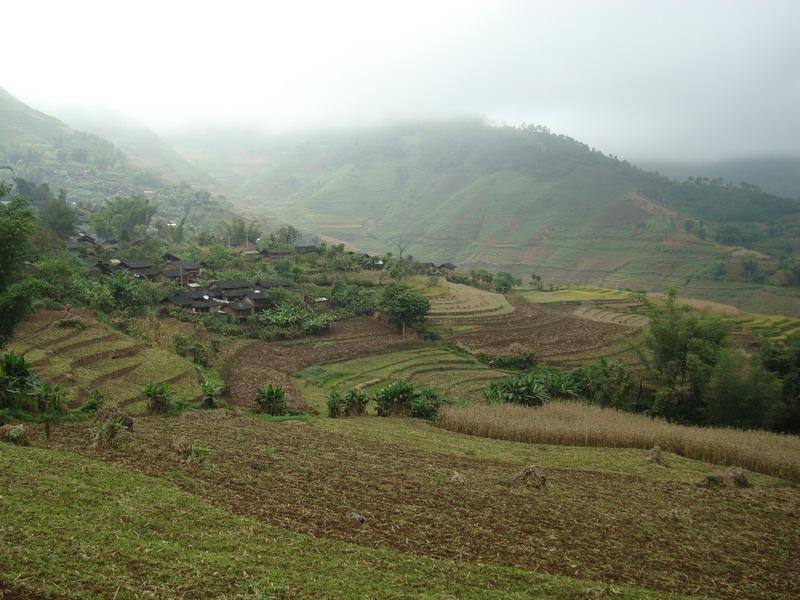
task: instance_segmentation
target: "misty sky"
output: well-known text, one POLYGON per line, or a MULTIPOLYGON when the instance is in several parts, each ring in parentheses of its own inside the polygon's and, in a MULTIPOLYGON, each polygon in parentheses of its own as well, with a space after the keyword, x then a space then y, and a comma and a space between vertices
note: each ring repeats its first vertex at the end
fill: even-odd
POLYGON ((633 159, 707 159, 767 153, 800 153, 800 0, 638 1, 395 1, 275 2, 140 0, 46 2, 28 0, 4 4, 0 40, 0 85, 36 108, 55 110, 61 105, 91 105, 123 111, 160 131, 214 122, 251 122, 275 129, 372 124, 402 118, 480 115, 497 122, 542 124, 611 153, 633 159))

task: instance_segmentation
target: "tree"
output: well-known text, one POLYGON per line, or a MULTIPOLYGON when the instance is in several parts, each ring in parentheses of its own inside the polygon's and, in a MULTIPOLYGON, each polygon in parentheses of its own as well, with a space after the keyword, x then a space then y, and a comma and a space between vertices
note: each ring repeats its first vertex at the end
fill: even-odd
POLYGON ((779 425, 775 420, 780 420, 782 406, 781 383, 778 377, 764 368, 757 359, 750 359, 743 351, 736 349, 727 349, 721 353, 710 380, 705 409, 705 423, 709 425, 741 427, 745 428, 772 427, 779 425))
POLYGON ((495 290, 501 293, 506 293, 511 290, 513 286, 521 284, 521 280, 506 272, 499 272, 494 275, 493 281, 495 290))
POLYGON ((37 184, 15 176, 14 180, 14 191, 16 196, 21 197, 25 199, 35 206, 42 206, 52 199, 53 195, 47 183, 37 184))
POLYGON ((702 421, 704 396, 714 367, 722 350, 726 348, 728 340, 728 327, 719 316, 694 311, 688 306, 677 305, 677 292, 673 289, 668 294, 663 304, 657 305, 642 297, 643 309, 650 319, 650 325, 644 339, 644 351, 641 356, 652 380, 663 387, 657 398, 657 412, 663 416, 695 423, 702 421))
MULTIPOLYGON (((29 307, 30 295, 28 288, 22 280, 22 263, 30 253, 30 239, 33 228, 33 219, 26 200, 16 197, 6 204, 0 203, 0 261, 0 345, 4 344, 11 335, 17 323, 23 318, 29 307)), ((10 192, 10 186, 0 182, 0 200, 10 192)))
POLYGON ((39 218, 43 225, 58 235, 62 240, 66 240, 75 233, 77 220, 77 215, 68 205, 65 191, 61 190, 58 197, 50 199, 40 211, 39 218))
POLYGON ((380 310, 387 318, 391 322, 401 326, 404 338, 406 326, 419 326, 423 325, 430 306, 428 299, 424 296, 415 292, 406 286, 396 283, 392 283, 385 288, 380 301, 380 310))
POLYGON ((142 197, 133 197, 131 198, 118 198, 107 200, 103 206, 92 214, 91 221, 92 226, 100 237, 111 239, 128 240, 137 235, 148 228, 157 208, 150 200, 142 197))
POLYGON ((398 260, 401 261, 403 260, 403 255, 406 250, 408 246, 408 241, 401 238, 395 241, 395 246, 398 252, 398 260))
POLYGON ((759 262, 754 256, 745 256, 740 259, 740 263, 743 269, 745 277, 752 282, 758 282, 763 280, 764 276, 763 272, 761 270, 759 262))
POLYGON ((299 239, 300 233, 297 229, 290 225, 280 227, 277 233, 277 238, 279 242, 284 245, 291 246, 299 239))
POLYGON ((251 222, 247 227, 245 235, 245 240, 256 245, 261 235, 262 231, 260 226, 256 222, 251 222))
POLYGON ((223 225, 225 238, 229 247, 232 245, 240 245, 245 239, 247 234, 247 230, 245 225, 243 219, 235 215, 232 220, 232 221, 223 225))

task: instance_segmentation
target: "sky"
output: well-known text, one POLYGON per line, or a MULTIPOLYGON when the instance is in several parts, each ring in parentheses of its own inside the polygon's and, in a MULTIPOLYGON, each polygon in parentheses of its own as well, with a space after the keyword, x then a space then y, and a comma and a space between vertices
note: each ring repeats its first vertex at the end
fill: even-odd
POLYGON ((54 1, 25 0, 4 5, 0 52, 0 85, 31 106, 54 113, 64 106, 109 108, 137 119, 159 132, 224 124, 256 126, 272 131, 357 126, 420 118, 479 116, 496 123, 545 125, 613 155, 636 160, 708 160, 766 154, 800 154, 800 0, 642 0, 628 1, 444 0, 276 2, 148 0, 54 1))

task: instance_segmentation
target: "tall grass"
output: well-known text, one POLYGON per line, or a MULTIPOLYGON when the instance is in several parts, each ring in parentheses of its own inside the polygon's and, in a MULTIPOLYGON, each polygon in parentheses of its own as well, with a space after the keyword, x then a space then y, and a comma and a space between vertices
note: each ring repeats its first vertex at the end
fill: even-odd
POLYGON ((440 424, 446 429, 457 432, 491 438, 522 442, 580 446, 641 448, 648 449, 658 445, 663 449, 689 458, 722 465, 737 466, 800 483, 800 437, 759 431, 750 431, 722 428, 705 428, 677 425, 662 420, 573 401, 549 402, 541 407, 527 407, 510 404, 443 408, 440 412, 440 424))

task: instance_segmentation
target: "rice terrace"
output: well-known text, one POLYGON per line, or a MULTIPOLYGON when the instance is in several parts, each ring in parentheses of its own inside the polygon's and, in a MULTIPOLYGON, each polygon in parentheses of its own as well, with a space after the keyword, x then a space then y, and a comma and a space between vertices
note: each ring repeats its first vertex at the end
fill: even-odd
POLYGON ((796 77, 778 56, 800 56, 800 6, 787 0, 746 3, 701 0, 688 6, 666 2, 386 2, 118 3, 114 14, 88 2, 33 2, 5 6, 0 86, 0 600, 191 599, 289 600, 636 599, 795 600, 800 597, 800 138, 796 77))

